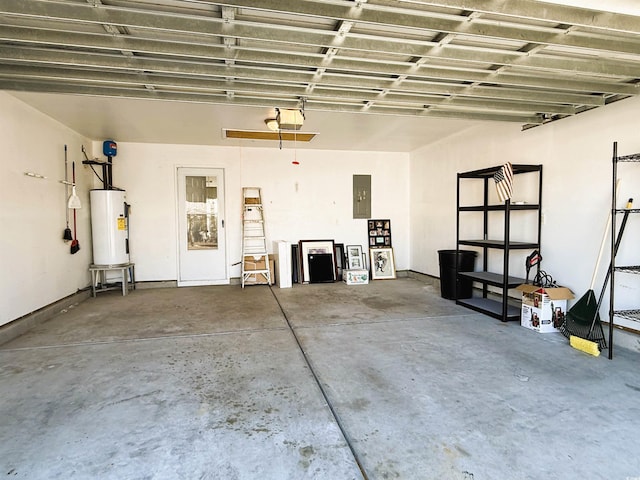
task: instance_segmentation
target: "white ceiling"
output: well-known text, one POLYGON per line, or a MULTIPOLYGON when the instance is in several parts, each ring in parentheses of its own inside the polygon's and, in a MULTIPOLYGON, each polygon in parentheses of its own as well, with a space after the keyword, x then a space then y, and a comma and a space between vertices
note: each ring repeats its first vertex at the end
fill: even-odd
MULTIPOLYGON (((222 134, 222 128, 257 130, 265 130, 264 119, 274 116, 273 109, 266 108, 147 100, 34 93, 10 92, 16 97, 85 136, 94 140, 112 139, 119 142, 161 143, 207 145, 278 146, 272 141, 225 139, 222 134)), ((453 119, 440 119, 316 111, 308 111, 301 131, 319 133, 309 144, 296 143, 296 148, 408 152, 474 125, 476 121, 453 119)), ((284 148, 292 146, 285 143, 284 148)))
MULTIPOLYGON (((286 98, 279 89, 257 101, 258 105, 251 105, 255 98, 243 103, 242 94, 228 95, 220 102, 199 103, 190 98, 186 101, 177 97, 171 100, 154 100, 147 98, 126 98, 109 92, 85 91, 85 96, 69 93, 69 82, 59 83, 44 84, 42 72, 55 76, 58 65, 41 67, 45 62, 41 59, 27 64, 24 59, 8 55, 0 59, 0 86, 19 99, 93 140, 113 139, 119 142, 134 142, 221 145, 273 145, 273 142, 250 140, 228 140, 223 138, 222 128, 257 130, 265 130, 264 120, 273 115, 274 107, 289 107, 294 98, 286 98), (15 77, 11 76, 24 65, 25 70, 15 77), (275 104, 279 94, 282 98, 283 105, 275 104)), ((508 121, 512 115, 511 121, 527 124, 537 115, 541 120, 551 115, 534 108, 542 108, 539 100, 524 99, 518 106, 515 102, 506 110, 496 111, 492 102, 500 104, 499 100, 487 101, 483 96, 472 92, 465 98, 453 96, 451 98, 482 102, 467 110, 457 109, 437 102, 422 111, 413 104, 409 105, 412 98, 401 88, 397 91, 401 95, 407 95, 407 101, 391 95, 377 99, 372 108, 362 108, 363 101, 357 102, 351 99, 360 92, 364 95, 368 94, 366 87, 337 90, 328 84, 336 92, 326 98, 317 98, 316 106, 311 102, 307 105, 305 122, 302 131, 319 133, 309 145, 297 144, 297 148, 313 148, 349 150, 396 151, 410 151, 485 121, 508 121), (336 105, 331 105, 327 99, 336 95, 336 105)), ((581 67, 586 59, 591 62, 581 74, 573 75, 563 72, 549 76, 545 69, 551 65, 545 63, 539 79, 531 68, 535 62, 521 70, 517 63, 511 66, 507 65, 506 78, 514 71, 523 78, 528 77, 527 88, 506 82, 503 89, 538 94, 547 90, 550 94, 575 93, 592 95, 614 100, 629 95, 616 93, 617 87, 639 86, 640 78, 633 73, 640 64, 639 54, 604 55, 591 56, 591 44, 581 47, 574 52, 566 52, 562 46, 562 40, 554 41, 554 47, 533 44, 529 40, 515 44, 488 38, 477 39, 482 44, 491 44, 491 54, 497 51, 509 54, 524 51, 530 52, 528 58, 534 57, 538 63, 556 60, 566 55, 567 63, 572 62, 581 67), (557 77, 564 75, 568 83, 575 77, 584 82, 609 82, 613 89, 609 94, 606 89, 589 92, 583 84, 580 91, 571 91, 564 85, 559 90, 541 85, 529 88, 546 75, 550 86, 557 77), (593 73, 608 65, 619 67, 621 72, 632 72, 632 76, 619 74, 607 77, 608 72, 593 73)), ((601 0, 549 0, 545 2, 602 10, 640 17, 640 4, 638 0, 608 0, 605 7, 601 0)), ((124 6, 128 8, 138 2, 138 7, 148 5, 178 4, 185 0, 161 0, 156 2, 145 0, 37 0, 41 4, 63 5, 65 2, 78 5, 83 4, 124 6)), ((9 13, 3 16, 0 4, 0 34, 5 26, 7 32, 30 26, 32 20, 30 12, 9 13)), ((365 37, 378 39, 388 35, 396 38, 404 36, 403 29, 390 27, 386 32, 374 29, 370 24, 360 27, 357 23, 345 34, 365 37)), ((330 70, 331 58, 339 58, 344 65, 353 60, 354 67, 361 68, 369 55, 374 62, 372 69, 384 68, 386 56, 377 58, 373 53, 362 53, 358 59, 348 50, 343 57, 340 50, 336 57, 330 56, 328 65, 330 70)), ((299 27, 296 18, 289 18, 281 12, 270 11, 262 15, 259 10, 252 10, 259 20, 260 25, 267 26, 272 21, 282 23, 284 17, 291 32, 296 33, 299 27)), ((361 8, 367 8, 371 5, 394 13, 394 4, 409 9, 413 3, 424 9, 424 4, 436 5, 442 2, 415 0, 406 0, 399 2, 390 2, 386 0, 370 0, 369 4, 363 3, 361 8)), ((621 42, 632 46, 637 42, 640 53, 640 35, 627 33, 621 34, 616 33, 616 22, 614 17, 604 17, 610 39, 620 35, 621 42)), ((0 48, 4 42, 13 47, 18 46, 26 52, 25 57, 36 51, 33 38, 10 38, 6 32, 0 39, 0 48)), ((444 11, 448 18, 455 15, 488 21, 490 26, 499 25, 502 21, 495 23, 495 14, 461 11, 447 7, 444 11)), ((600 35, 591 28, 559 26, 554 24, 553 28, 565 30, 578 37, 593 37, 598 43, 600 35)), ((350 18, 328 22, 322 17, 317 17, 313 24, 314 31, 339 29, 350 18)), ((515 19, 514 23, 522 22, 523 26, 535 32, 549 30, 548 20, 542 21, 529 18, 528 20, 515 19)), ((458 51, 465 51, 470 41, 468 37, 457 32, 445 36, 458 51)), ((476 75, 480 70, 477 65, 472 68, 459 63, 453 65, 450 59, 442 58, 440 67, 452 71, 459 69, 476 75)), ((324 12, 325 2, 330 13, 333 6, 344 4, 343 0, 306 0, 309 5, 313 5, 317 12, 324 12)), ((258 5, 250 0, 231 0, 223 2, 193 2, 202 5, 210 4, 222 10, 221 4, 258 5)), ((584 108, 577 100, 557 101, 554 108, 567 108, 572 104, 576 114, 584 108)), ((237 44, 240 53, 253 53, 258 51, 250 39, 237 44)), ((538 2, 527 0, 518 0, 509 3, 528 12, 538 2)), ((296 65, 314 61, 318 54, 300 49, 300 57, 306 60, 296 60, 296 65)), ((53 36, 55 28, 49 23, 37 24, 37 30, 53 36)), ((129 26, 127 31, 114 34, 113 39, 135 38, 129 26)), ((249 19, 247 12, 240 7, 236 19, 241 23, 249 19)), ((418 85, 424 74, 407 80, 410 90, 418 85)), ((418 60, 415 64, 428 70, 430 64, 438 64, 438 60, 423 63, 418 60)), ((430 41, 442 41, 442 34, 431 32, 430 41)), ((39 49, 46 48, 48 39, 54 36, 35 42, 39 49)), ((271 50, 264 54, 276 60, 283 57, 271 50)), ((397 61, 399 69, 417 59, 397 61)), ((286 59, 278 68, 293 70, 288 66, 292 60, 286 59)), ((376 70, 376 78, 387 79, 383 70, 376 70)), ((495 88, 490 84, 482 82, 478 90, 495 88)), ((444 7, 435 7, 435 19, 442 13, 444 7)), ((572 14, 557 10, 556 14, 571 18, 572 14)), ((407 36, 415 41, 416 32, 406 31, 407 36)), ((496 78, 503 73, 503 69, 487 70, 496 73, 496 78)), ((479 0, 477 5, 491 5, 487 0, 479 0)), ((304 70, 297 65, 296 80, 304 70)), ((453 1, 442 1, 443 5, 464 3, 453 1)), ((91 80, 90 88, 97 84, 95 75, 91 80)), ((637 26, 631 29, 640 33, 640 18, 637 26)), ((245 60, 246 65, 255 64, 255 56, 253 60, 245 60)), ((309 28, 309 17, 305 17, 305 28, 309 28)), ((428 93, 424 98, 434 98, 434 94, 428 93)), ((478 43, 468 47, 479 49, 478 43)), ((317 50, 326 55, 326 48, 317 50)), ((313 69, 318 67, 315 63, 309 63, 313 69)), ((57 48, 71 49, 69 45, 57 48)), ((96 56, 101 54, 100 50, 95 50, 96 56)), ((252 22, 257 21, 255 16, 250 18, 252 22)), ((67 51, 58 49, 52 53, 67 51)), ((74 72, 80 72, 74 64, 74 72)), ((496 86, 502 86, 497 79, 496 86)), ((380 90, 371 88, 369 92, 380 90)), ((80 81, 79 75, 74 81, 80 81)), ((446 84, 458 87, 450 82, 446 84)), ((85 31, 94 35, 98 33, 85 31)), ((70 27, 66 25, 62 31, 70 27)))

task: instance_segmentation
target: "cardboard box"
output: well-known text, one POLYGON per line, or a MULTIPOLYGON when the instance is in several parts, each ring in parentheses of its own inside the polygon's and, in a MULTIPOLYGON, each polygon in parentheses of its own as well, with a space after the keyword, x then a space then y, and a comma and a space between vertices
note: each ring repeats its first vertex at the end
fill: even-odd
POLYGON ((524 284, 517 287, 522 293, 521 326, 534 330, 540 333, 546 333, 557 332, 564 319, 567 309, 567 300, 574 298, 573 293, 567 287, 545 288, 528 284, 524 284))
POLYGON ((343 281, 348 285, 369 284, 369 274, 368 270, 362 269, 354 269, 348 270, 344 269, 343 272, 343 281))
MULTIPOLYGON (((244 268, 245 274, 250 272, 252 270, 264 270, 266 265, 265 258, 263 257, 256 260, 254 259, 245 259, 244 264, 244 268)), ((251 275, 244 283, 245 285, 264 284, 268 284, 266 276, 262 273, 257 273, 259 274, 251 275)), ((275 266, 273 258, 269 258, 269 262, 271 278, 271 284, 273 285, 275 282, 276 273, 275 275, 275 266)))

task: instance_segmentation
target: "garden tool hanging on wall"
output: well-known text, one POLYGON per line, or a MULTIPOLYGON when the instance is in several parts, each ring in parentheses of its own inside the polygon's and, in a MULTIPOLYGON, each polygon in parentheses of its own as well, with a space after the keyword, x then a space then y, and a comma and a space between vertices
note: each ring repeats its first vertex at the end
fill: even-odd
POLYGON ((64 153, 65 175, 64 179, 65 189, 65 200, 66 222, 66 227, 63 234, 63 238, 64 242, 73 240, 72 233, 69 224, 69 208, 67 199, 68 195, 68 184, 69 186, 68 177, 68 169, 67 150, 67 146, 65 143, 64 148, 64 153))
POLYGON ((81 208, 81 203, 79 197, 77 197, 76 192, 75 164, 75 162, 72 163, 73 187, 72 196, 70 197, 68 205, 69 208, 73 209, 74 230, 73 234, 73 238, 70 249, 70 253, 73 254, 77 253, 80 249, 79 243, 77 239, 77 219, 76 212, 78 208, 81 208), (74 199, 74 195, 75 197, 77 200, 74 199))

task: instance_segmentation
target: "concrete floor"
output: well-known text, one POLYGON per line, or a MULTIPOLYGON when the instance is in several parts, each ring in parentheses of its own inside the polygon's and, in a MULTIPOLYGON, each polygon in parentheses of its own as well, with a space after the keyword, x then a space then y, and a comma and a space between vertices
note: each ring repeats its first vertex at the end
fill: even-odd
POLYGON ((439 479, 509 480, 532 479, 640 479, 640 379, 637 353, 618 349, 614 360, 592 357, 571 348, 560 334, 538 334, 513 323, 503 324, 442 299, 432 285, 406 278, 360 286, 337 284, 296 285, 293 289, 229 286, 137 290, 124 298, 116 292, 105 292, 63 312, 19 338, 0 346, 0 474, 6 478, 51 479, 439 479))

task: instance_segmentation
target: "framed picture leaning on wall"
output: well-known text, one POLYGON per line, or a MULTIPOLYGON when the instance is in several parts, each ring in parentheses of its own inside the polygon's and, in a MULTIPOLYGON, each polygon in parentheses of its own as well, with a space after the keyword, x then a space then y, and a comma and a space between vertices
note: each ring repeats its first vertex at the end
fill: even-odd
POLYGON ((349 269, 364 269, 365 267, 363 257, 362 245, 346 245, 347 267, 349 269))
POLYGON ((390 246, 386 248, 370 248, 370 256, 372 280, 389 279, 396 279, 396 271, 393 250, 390 246))
POLYGON ((342 272, 345 268, 345 259, 346 257, 344 244, 340 243, 334 243, 335 258, 337 279, 342 279, 342 272))
POLYGON ((335 282, 335 251, 334 240, 299 240, 300 262, 302 266, 301 270, 302 278, 302 283, 309 283, 311 279, 309 273, 309 254, 330 254, 333 272, 333 279, 335 282))
POLYGON ((370 219, 367 224, 368 230, 369 248, 379 247, 392 247, 391 234, 390 219, 370 219))

